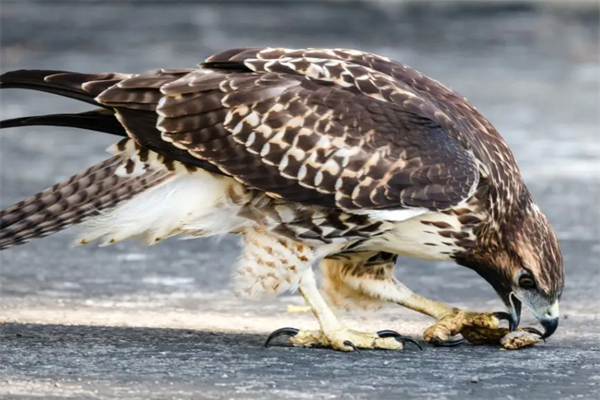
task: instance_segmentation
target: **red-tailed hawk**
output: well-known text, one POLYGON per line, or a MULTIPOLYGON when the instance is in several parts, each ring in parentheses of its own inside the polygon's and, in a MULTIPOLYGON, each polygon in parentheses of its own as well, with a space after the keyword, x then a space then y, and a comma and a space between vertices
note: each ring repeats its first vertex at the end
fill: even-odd
POLYGON ((439 321, 425 332, 425 340, 438 344, 456 344, 446 339, 459 333, 475 343, 478 329, 496 330, 501 319, 508 319, 511 331, 518 327, 522 302, 534 313, 546 330, 542 337, 552 336, 559 322, 558 302, 563 288, 563 261, 554 231, 526 189, 513 155, 495 128, 465 99, 442 84, 385 57, 354 50, 245 48, 226 51, 209 58, 196 69, 160 69, 138 74, 105 73, 91 74, 56 71, 13 71, 1 76, 1 87, 40 90, 88 102, 98 108, 85 113, 36 116, 2 121, 2 128, 35 125, 52 125, 90 129, 124 137, 110 149, 113 157, 0 213, 0 248, 8 248, 85 221, 81 244, 99 240, 106 245, 131 237, 142 237, 149 245, 175 235, 203 237, 228 233, 240 234, 243 249, 235 277, 237 292, 249 297, 298 289, 320 322, 320 331, 277 330, 270 338, 286 333, 296 345, 323 345, 347 351, 363 348, 401 349, 405 338, 394 331, 367 333, 344 329, 329 307, 370 306, 393 302, 426 314, 439 321), (416 295, 394 277, 393 270, 397 254, 434 261, 452 260, 479 273, 498 293, 509 313, 471 313, 416 295), (319 261, 326 280, 319 290, 311 266, 319 261))

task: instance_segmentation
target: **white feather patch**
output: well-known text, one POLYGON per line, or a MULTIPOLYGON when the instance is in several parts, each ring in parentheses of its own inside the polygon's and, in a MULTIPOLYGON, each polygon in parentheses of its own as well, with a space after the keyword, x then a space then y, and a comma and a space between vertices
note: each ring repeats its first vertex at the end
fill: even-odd
POLYGON ((396 222, 400 222, 408 220, 418 216, 426 214, 430 212, 429 210, 420 208, 415 209, 410 209, 388 210, 361 210, 353 211, 350 213, 361 215, 367 215, 371 218, 375 220, 396 222))
POLYGON ((236 224, 240 224, 245 221, 235 215, 237 210, 228 209, 224 211, 221 209, 235 206, 227 202, 227 190, 230 185, 239 184, 230 178, 216 177, 209 172, 200 171, 190 175, 179 175, 163 185, 136 197, 94 218, 83 225, 84 231, 78 243, 85 243, 98 239, 104 239, 104 245, 112 244, 118 241, 137 236, 142 236, 147 244, 153 244, 178 233, 191 232, 198 236, 227 233, 223 230, 233 230, 236 224), (201 230, 204 235, 198 235, 201 230))

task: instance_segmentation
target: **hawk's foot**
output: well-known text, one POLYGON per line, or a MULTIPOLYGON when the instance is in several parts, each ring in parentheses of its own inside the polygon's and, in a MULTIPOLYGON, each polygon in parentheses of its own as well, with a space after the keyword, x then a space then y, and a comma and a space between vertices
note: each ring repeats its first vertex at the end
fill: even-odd
POLYGON ((293 328, 283 328, 273 332, 268 338, 265 344, 266 348, 274 338, 284 335, 290 337, 290 341, 294 346, 311 347, 330 347, 336 350, 349 352, 361 349, 373 349, 402 350, 405 342, 410 342, 416 344, 421 350, 421 346, 413 339, 409 337, 403 336, 394 331, 387 330, 374 333, 360 332, 347 329, 341 329, 326 334, 322 331, 318 330, 309 330, 303 331, 293 328))

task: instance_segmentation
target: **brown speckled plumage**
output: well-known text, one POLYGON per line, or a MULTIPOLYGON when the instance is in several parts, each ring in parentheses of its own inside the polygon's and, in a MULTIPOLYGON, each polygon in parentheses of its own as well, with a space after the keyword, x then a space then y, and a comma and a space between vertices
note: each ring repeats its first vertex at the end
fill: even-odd
MULTIPOLYGON (((156 171, 179 176, 207 171, 213 179, 222 178, 228 204, 235 205, 240 221, 251 221, 276 236, 313 246, 329 246, 326 254, 338 275, 377 280, 377 274, 392 279, 387 272, 398 254, 433 260, 454 260, 477 271, 493 285, 506 303, 520 273, 532 274, 542 297, 551 302, 559 298, 563 287, 563 262, 553 228, 536 206, 524 184, 512 152, 494 127, 462 95, 402 64, 374 54, 352 50, 321 49, 240 48, 213 55, 196 69, 160 69, 139 74, 85 74, 56 71, 14 71, 2 75, 1 88, 25 88, 42 90, 92 103, 99 109, 84 113, 20 118, 2 122, 2 126, 55 125, 93 129, 126 137, 112 150, 121 160, 120 178, 103 183, 103 191, 79 200, 89 208, 110 207, 145 188, 141 182, 156 171), (122 179, 134 179, 136 189, 117 196, 117 186, 123 193, 122 179), (347 256, 348 266, 339 265, 347 256), (106 200, 104 194, 117 197, 106 200)), ((65 184, 3 211, 0 235, 3 247, 18 244, 85 219, 57 217, 47 204, 64 204, 60 211, 76 212, 77 203, 66 203, 58 198, 71 186, 65 184), (14 224, 52 226, 19 233, 14 224)), ((184 230, 193 236, 207 235, 206 226, 174 227, 170 235, 184 230)), ((247 232, 247 222, 239 222, 230 232, 247 232)), ((89 170, 82 178, 99 174, 89 170)))

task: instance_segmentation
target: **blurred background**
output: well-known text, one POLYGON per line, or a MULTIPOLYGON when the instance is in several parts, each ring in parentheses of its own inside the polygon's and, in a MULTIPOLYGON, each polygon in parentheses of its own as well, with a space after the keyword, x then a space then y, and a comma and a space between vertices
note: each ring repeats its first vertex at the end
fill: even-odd
MULTIPOLYGON (((559 338, 598 339, 599 274, 600 234, 600 51, 598 2, 575 0, 553 1, 271 1, 201 2, 184 1, 0 1, 0 71, 25 68, 67 70, 86 72, 139 72, 160 67, 189 67, 224 49, 246 46, 357 48, 393 58, 443 82, 468 98, 500 131, 514 151, 531 192, 556 229, 565 254, 567 281, 562 307, 568 319, 555 336, 559 338)), ((231 297, 229 277, 238 252, 235 238, 180 242, 173 240, 148 249, 131 240, 105 249, 92 246, 67 250, 75 233, 69 231, 0 253, 0 322, 186 328, 263 333, 287 324, 304 327, 315 325, 311 315, 287 313, 286 306, 302 303, 296 295, 249 303, 231 297)), ((115 138, 98 133, 45 127, 2 131, 0 138, 0 206, 6 207, 80 171, 107 156, 103 151, 115 138)), ((418 293, 474 309, 491 310, 501 306, 491 288, 472 272, 449 264, 434 264, 405 259, 400 261, 398 277, 418 293)), ((85 110, 87 106, 36 92, 5 90, 0 95, 2 119, 26 115, 85 110)), ((348 320, 418 335, 430 320, 395 306, 364 322, 362 314, 348 320)))

